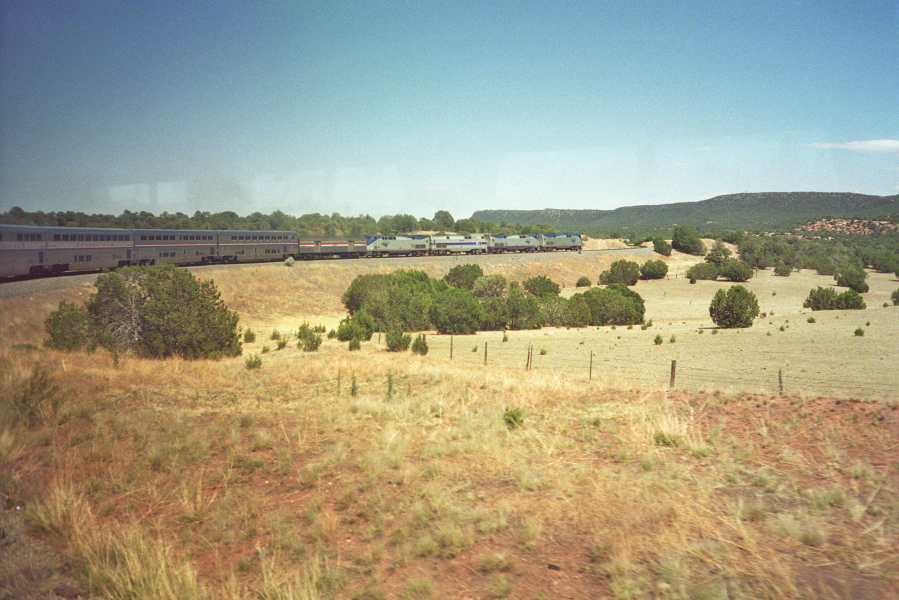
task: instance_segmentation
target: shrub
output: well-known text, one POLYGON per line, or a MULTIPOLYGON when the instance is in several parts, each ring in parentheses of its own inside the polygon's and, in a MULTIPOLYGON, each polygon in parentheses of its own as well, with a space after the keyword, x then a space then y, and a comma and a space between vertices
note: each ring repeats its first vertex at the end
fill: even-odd
POLYGON ((473 294, 479 298, 493 298, 503 296, 508 286, 507 280, 502 275, 488 275, 480 278, 476 280, 472 288, 473 294))
POLYGON ((463 265, 457 265, 451 268, 449 272, 444 277, 444 281, 451 286, 462 289, 471 290, 475 282, 484 275, 482 268, 478 265, 474 264, 467 264, 463 265))
POLYGON ((361 342, 359 338, 352 338, 349 342, 349 350, 351 351, 360 350, 361 346, 361 342))
POLYGON ((546 276, 541 275, 527 279, 521 284, 525 291, 539 298, 544 298, 552 296, 556 296, 560 293, 561 289, 559 285, 546 276))
POLYGON ((859 293, 854 290, 847 290, 837 296, 837 303, 836 307, 838 310, 861 309, 866 308, 866 305, 859 293))
POLYGON ((505 301, 506 308, 508 317, 507 328, 515 330, 538 329, 543 325, 544 320, 537 297, 526 293, 519 286, 510 291, 505 301))
POLYGON ((591 280, 587 277, 585 276, 581 276, 577 281, 575 285, 575 287, 589 287, 593 284, 591 284, 591 280))
POLYGON ((296 261, 295 260, 292 256, 289 256, 284 262, 283 264, 288 267, 293 267, 296 261))
POLYGON ((778 262, 774 268, 774 276, 788 277, 792 272, 792 267, 783 262, 778 262))
POLYGON ((237 314, 225 307, 213 282, 197 280, 189 271, 169 264, 144 267, 128 267, 98 276, 95 282, 97 290, 88 300, 85 306, 87 315, 86 332, 82 314, 69 305, 60 305, 60 309, 50 315, 45 324, 50 335, 50 343, 72 348, 101 346, 113 352, 128 351, 147 357, 162 357, 177 355, 187 359, 214 358, 240 355, 241 346, 237 314))
POLYGON ((640 267, 640 272, 643 279, 651 280, 652 279, 662 279, 668 274, 668 266, 663 260, 657 260, 655 261, 648 261, 640 267))
POLYGON ((280 350, 284 349, 287 345, 288 343, 288 339, 284 338, 282 338, 277 340, 277 349, 280 350))
POLYGON ((395 352, 405 351, 408 350, 411 343, 411 335, 404 333, 401 326, 398 324, 389 324, 385 333, 385 341, 388 351, 395 352))
POLYGON ((743 328, 751 326, 754 318, 760 313, 756 296, 744 287, 740 285, 734 285, 727 290, 721 289, 717 291, 709 307, 710 316, 715 324, 724 328, 743 328))
POLYGON ((599 278, 599 283, 604 285, 613 284, 621 284, 627 286, 632 286, 636 284, 639 278, 640 272, 640 266, 635 261, 619 260, 612 263, 610 269, 602 272, 599 278))
POLYGON ((715 264, 702 262, 704 263, 698 263, 690 267, 687 271, 687 276, 691 279, 691 283, 695 280, 717 280, 719 273, 719 269, 715 264))
POLYGON ((521 408, 506 408, 503 414, 503 420, 509 429, 513 429, 517 427, 522 427, 524 422, 524 417, 521 408))
POLYGON ((717 240, 712 250, 707 253, 704 259, 707 262, 713 263, 720 268, 728 259, 731 254, 731 252, 724 244, 717 240))
POLYGON ((257 369, 261 368, 262 364, 261 358, 256 354, 250 354, 245 360, 245 364, 246 368, 250 370, 257 369))
POLYGON ((431 322, 440 334, 449 334, 460 335, 476 333, 483 319, 483 312, 480 304, 471 292, 467 289, 451 288, 434 296, 430 309, 429 317, 431 322))
POLYGON ((43 342, 46 346, 60 350, 77 351, 91 346, 91 337, 88 325, 88 313, 85 308, 65 301, 61 301, 56 311, 52 312, 45 320, 45 329, 50 337, 43 342))
POLYGON ((243 341, 246 343, 254 343, 256 339, 256 333, 248 328, 243 335, 243 341))
POLYGON ((374 320, 370 314, 362 308, 354 314, 342 320, 338 326, 336 336, 339 341, 348 341, 354 338, 366 341, 370 340, 375 330, 375 325, 374 320))
POLYGON ((867 274, 860 268, 853 266, 842 266, 837 271, 835 275, 836 285, 842 287, 847 287, 859 293, 865 293, 869 291, 869 286, 865 281, 867 274))
POLYGON ((719 272, 720 276, 727 280, 737 282, 745 282, 753 276, 754 272, 752 268, 748 263, 738 260, 731 259, 725 261, 719 272))
POLYGON ((656 345, 661 345, 663 342, 663 337, 659 334, 657 334, 654 339, 655 346, 656 345))
POLYGON ((297 345, 304 351, 309 352, 318 350, 322 342, 322 336, 315 331, 317 330, 313 328, 307 323, 305 322, 300 325, 297 336, 299 341, 297 345))
POLYGON ((679 226, 674 229, 673 237, 671 245, 676 250, 686 253, 701 256, 705 254, 706 250, 704 245, 695 230, 687 226, 679 226))
POLYGON ((809 308, 814 311, 823 310, 833 310, 864 309, 866 306, 860 295, 855 290, 848 290, 838 295, 834 289, 819 287, 810 291, 809 295, 803 304, 803 308, 809 308))
POLYGON ((412 343, 411 348, 412 352, 418 354, 422 355, 426 355, 429 349, 424 334, 419 334, 412 343))
MULTIPOLYGON (((892 292, 891 297, 892 302, 894 306, 895 306, 899 305, 899 288, 896 289, 896 290, 892 292)), ((899 277, 899 275, 896 276, 899 277)))
POLYGON ((855 329, 854 334, 856 336, 860 336, 858 337, 864 336, 864 332, 863 328, 859 327, 855 329))
POLYGON ((670 256, 672 249, 672 245, 662 238, 658 237, 653 239, 653 247, 655 252, 662 255, 666 256, 670 256))
POLYGON ((576 302, 577 297, 582 297, 590 314, 589 325, 619 325, 638 324, 642 323, 645 310, 645 305, 641 296, 637 293, 620 284, 613 284, 603 288, 593 288, 581 294, 575 294, 569 302, 576 302))

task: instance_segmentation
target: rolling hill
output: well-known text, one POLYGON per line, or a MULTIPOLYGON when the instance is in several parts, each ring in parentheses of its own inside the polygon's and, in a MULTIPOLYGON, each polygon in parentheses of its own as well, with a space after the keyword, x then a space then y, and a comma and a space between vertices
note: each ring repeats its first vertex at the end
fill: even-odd
POLYGON ((714 232, 729 229, 756 231, 767 230, 787 230, 825 216, 852 218, 880 218, 899 213, 899 195, 879 196, 848 193, 784 192, 780 193, 751 193, 724 195, 702 201, 621 207, 613 210, 578 210, 548 209, 531 211, 513 210, 480 210, 471 215, 473 219, 494 223, 519 223, 523 225, 549 224, 559 229, 576 229, 593 235, 609 235, 617 231, 621 237, 635 233, 651 233, 669 231, 673 225, 689 225, 700 231, 714 232))

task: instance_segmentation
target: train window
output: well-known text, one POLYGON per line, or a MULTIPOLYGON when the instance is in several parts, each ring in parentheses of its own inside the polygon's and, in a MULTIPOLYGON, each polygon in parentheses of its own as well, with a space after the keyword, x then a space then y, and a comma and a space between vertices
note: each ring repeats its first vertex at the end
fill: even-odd
POLYGON ((18 235, 17 233, 17 241, 23 241, 23 236, 20 232, 18 235))
POLYGON ((147 237, 146 235, 142 235, 141 238, 142 241, 145 241, 147 237))

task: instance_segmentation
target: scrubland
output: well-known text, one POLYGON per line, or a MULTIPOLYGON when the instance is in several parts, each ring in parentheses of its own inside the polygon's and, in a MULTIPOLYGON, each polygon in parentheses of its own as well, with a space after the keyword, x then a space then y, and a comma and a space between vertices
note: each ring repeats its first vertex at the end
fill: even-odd
MULTIPOLYGON (((333 339, 307 354, 290 338, 302 321, 333 327, 342 315, 339 294, 359 272, 417 267, 439 277, 465 258, 200 268, 197 276, 214 278, 226 301, 258 335, 244 352, 261 356, 262 368, 247 369, 243 358, 218 361, 157 360, 54 352, 41 348, 43 319, 60 299, 83 298, 91 289, 83 286, 1 300, 0 347, 0 491, 3 495, 0 598, 56 598, 54 589, 108 598, 415 599, 419 598, 886 598, 899 596, 899 394, 895 389, 899 308, 882 308, 880 298, 899 285, 894 279, 872 277, 867 310, 813 314, 800 308, 809 287, 829 282, 806 272, 779 279, 764 274, 749 281, 767 315, 747 331, 712 334, 707 305, 720 283, 689 284, 682 278, 638 284, 652 327, 516 332, 456 336, 452 361, 444 336, 428 335, 429 355, 389 354, 375 339, 354 353, 333 339), (688 363, 751 370, 758 352, 770 369, 781 368, 772 357, 788 357, 788 373, 841 370, 856 384, 832 393, 787 388, 785 396, 760 390, 755 380, 735 378, 720 386, 689 377, 688 363), (669 360, 682 364, 685 385, 667 386, 669 360), (582 366, 590 350, 598 361, 593 381, 582 366), (533 371, 524 370, 525 346, 536 346, 533 371), (273 329, 291 341, 280 351, 270 336, 273 329), (662 376, 641 377, 654 364, 663 367, 662 376), (490 359, 483 365, 483 342, 489 343, 490 359), (873 377, 887 386, 862 386, 873 377)), ((621 254, 479 257, 486 272, 516 279, 544 274, 570 288, 580 275, 595 277, 621 254)), ((691 259, 674 256, 671 274, 682 273, 691 259)))

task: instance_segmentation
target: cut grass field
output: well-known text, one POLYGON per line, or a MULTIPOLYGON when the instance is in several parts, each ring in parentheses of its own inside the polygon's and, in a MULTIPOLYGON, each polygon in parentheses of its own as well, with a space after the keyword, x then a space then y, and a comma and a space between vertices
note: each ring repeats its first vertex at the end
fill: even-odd
MULTIPOLYGON (((83 298, 90 288, 60 290, 2 302, 0 362, 0 491, 5 495, 3 557, 45 547, 55 552, 78 591, 108 598, 708 598, 887 598, 899 596, 899 406, 896 392, 805 393, 787 386, 785 397, 759 392, 750 379, 723 386, 679 385, 668 391, 668 362, 674 357, 687 384, 690 362, 818 373, 835 369, 881 378, 895 389, 899 309, 879 306, 898 282, 872 274, 867 311, 814 313, 814 324, 800 305, 809 288, 831 282, 806 272, 779 279, 764 274, 748 282, 769 315, 750 330, 713 334, 706 307, 719 283, 673 280, 638 284, 652 327, 516 332, 455 337, 453 361, 448 359, 448 337, 428 335, 429 355, 389 354, 375 340, 350 353, 345 344, 327 339, 318 352, 302 353, 293 334, 303 321, 332 327, 342 315, 339 294, 359 272, 417 267, 437 277, 464 259, 365 261, 202 269, 258 336, 245 355, 270 347, 260 369, 247 370, 243 358, 220 361, 145 360, 42 350, 42 320, 62 298, 83 298), (619 371, 594 374, 569 365, 590 350, 615 356, 619 371), (638 375, 656 362, 664 369, 658 381, 638 375), (526 344, 534 344, 534 370, 523 370, 526 344), (280 351, 270 335, 275 328, 291 341, 280 351), (7 524, 24 513, 27 530, 7 524), (501 361, 503 346, 515 360, 501 361), (781 367, 771 356, 790 359, 781 367)), ((618 256, 588 254, 482 258, 485 271, 517 279, 544 274, 571 287, 582 274, 593 279, 618 256)), ((51 567, 11 557, 0 564, 0 597, 52 597, 51 567)))

